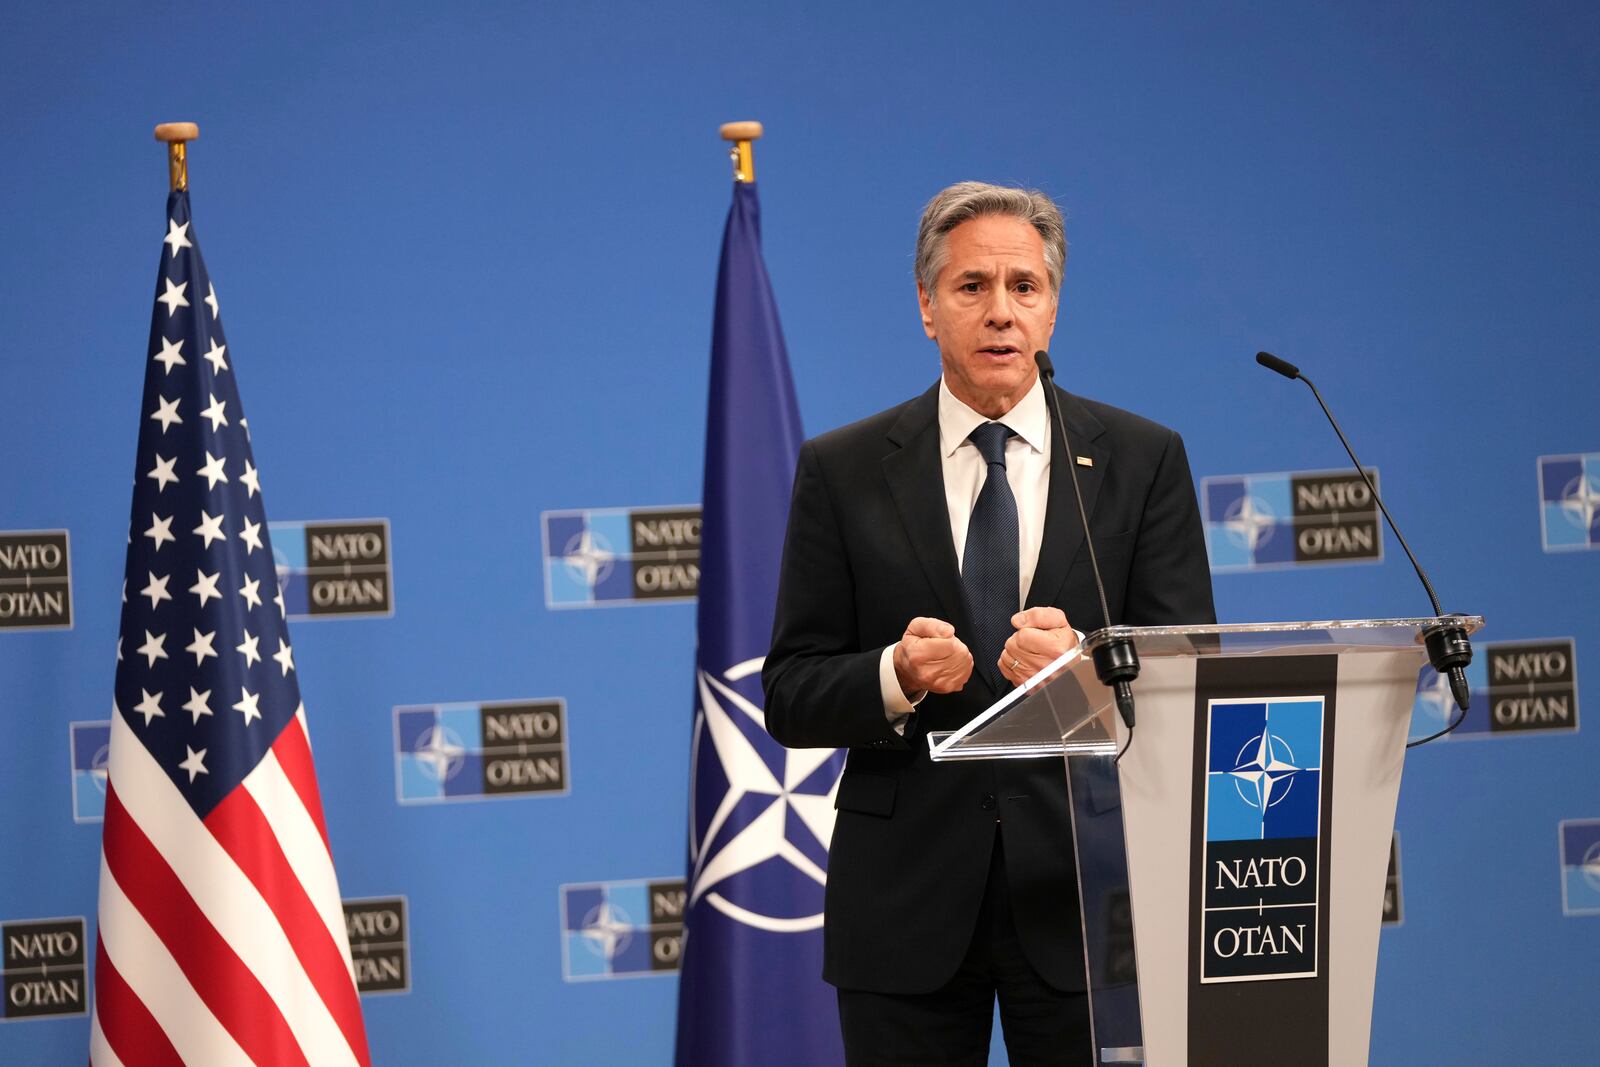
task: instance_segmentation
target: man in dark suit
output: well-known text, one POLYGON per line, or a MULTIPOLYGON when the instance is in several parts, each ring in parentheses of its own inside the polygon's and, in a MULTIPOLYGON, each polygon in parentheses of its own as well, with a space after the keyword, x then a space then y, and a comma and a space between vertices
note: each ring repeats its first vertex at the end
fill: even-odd
MULTIPOLYGON (((1043 193, 964 182, 939 194, 926 208, 918 237, 916 268, 924 331, 940 348, 942 379, 914 400, 807 442, 798 459, 772 643, 762 674, 771 736, 790 747, 849 747, 837 795, 826 898, 824 978, 836 986, 849 1063, 965 1064, 985 1062, 996 997, 1012 1064, 1092 1063, 1069 803, 1062 764, 1054 759, 933 764, 924 735, 956 728, 1078 642, 1076 631, 1103 626, 1065 459, 1057 451, 1033 354, 1048 347, 1057 311, 1065 244, 1060 213, 1043 193)), ((1114 624, 1209 624, 1215 617, 1203 538, 1187 456, 1177 433, 1129 413, 1058 391, 1114 624)))

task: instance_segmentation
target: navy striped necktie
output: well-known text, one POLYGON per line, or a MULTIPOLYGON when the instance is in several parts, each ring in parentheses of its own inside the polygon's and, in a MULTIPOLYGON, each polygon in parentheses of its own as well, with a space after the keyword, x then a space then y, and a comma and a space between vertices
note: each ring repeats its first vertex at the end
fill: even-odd
POLYGON ((1003 423, 989 422, 978 426, 968 435, 987 464, 986 478, 971 512, 962 561, 962 578, 974 632, 973 654, 976 668, 1000 691, 1009 687, 998 667, 998 659, 1013 629, 1010 619, 1019 609, 1019 522, 1016 502, 1006 477, 1005 444, 1015 433, 1003 423))

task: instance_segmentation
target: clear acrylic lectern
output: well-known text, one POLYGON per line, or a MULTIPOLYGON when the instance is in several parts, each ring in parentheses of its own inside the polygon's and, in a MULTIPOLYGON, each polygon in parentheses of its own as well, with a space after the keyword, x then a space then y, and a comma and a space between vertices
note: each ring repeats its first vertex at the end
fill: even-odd
MULTIPOLYGON (((1064 757, 1072 803, 1096 1063, 1149 1065, 1287 1063, 1366 1065, 1384 882, 1408 727, 1432 618, 1102 629, 954 733, 929 735, 932 760, 1064 757), (1132 637, 1141 657, 1132 740, 1090 658, 1095 647, 1118 636, 1132 637)), ((1472 634, 1483 618, 1452 616, 1472 634)))

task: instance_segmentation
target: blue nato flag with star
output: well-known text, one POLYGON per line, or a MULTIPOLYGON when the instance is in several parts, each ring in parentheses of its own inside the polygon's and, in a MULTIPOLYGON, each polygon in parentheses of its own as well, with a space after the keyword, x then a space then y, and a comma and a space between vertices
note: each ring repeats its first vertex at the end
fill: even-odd
POLYGON ((845 759, 838 750, 785 750, 770 738, 764 727, 759 669, 770 642, 790 488, 803 436, 778 317, 761 251, 758 197, 752 183, 736 183, 724 235, 714 318, 704 486, 695 706, 692 738, 687 889, 675 1059, 679 1067, 818 1065, 843 1062, 834 992, 820 979, 823 894, 834 813, 831 798, 845 759))
POLYGON ((191 226, 187 191, 171 193, 144 379, 107 764, 91 1063, 289 1063, 367 1065, 369 1058, 342 912, 254 458, 216 299, 191 226))

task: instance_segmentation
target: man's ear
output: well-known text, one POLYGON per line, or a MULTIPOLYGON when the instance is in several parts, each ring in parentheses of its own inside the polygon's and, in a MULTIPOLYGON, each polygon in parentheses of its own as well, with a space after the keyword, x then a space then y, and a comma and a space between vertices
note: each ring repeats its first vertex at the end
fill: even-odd
POLYGON ((918 300, 922 323, 927 337, 931 340, 937 340, 936 333, 931 312, 931 299, 920 281, 917 284, 918 300))

